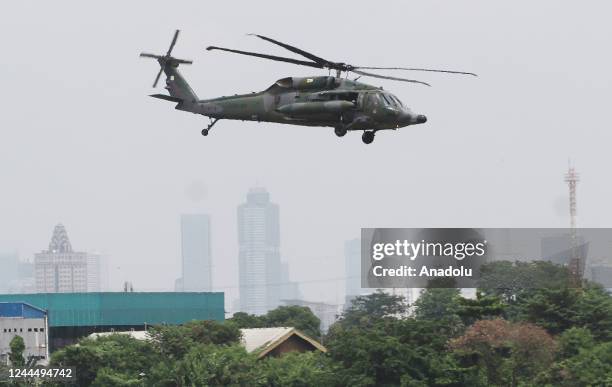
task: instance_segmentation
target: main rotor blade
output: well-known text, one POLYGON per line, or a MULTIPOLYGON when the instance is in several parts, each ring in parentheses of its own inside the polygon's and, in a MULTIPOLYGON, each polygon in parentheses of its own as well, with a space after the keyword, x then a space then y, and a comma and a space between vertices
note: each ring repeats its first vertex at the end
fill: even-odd
POLYGON ((255 34, 247 34, 250 36, 255 36, 259 38, 280 46, 290 51, 305 57, 323 66, 330 65, 334 64, 334 63, 305 51, 298 48, 267 37, 261 35, 255 34))
POLYGON ((172 58, 172 60, 174 63, 183 64, 189 64, 189 65, 193 63, 193 61, 191 60, 187 60, 172 58))
POLYGON ((477 77, 477 74, 469 72, 454 71, 448 70, 429 69, 419 68, 392 67, 368 67, 358 66, 354 69, 361 69, 384 70, 402 70, 415 71, 434 72, 449 73, 454 74, 469 75, 477 77))
POLYGON ((318 63, 305 61, 265 54, 244 51, 214 46, 209 46, 205 49, 209 51, 214 50, 218 50, 230 52, 239 54, 244 55, 251 56, 278 61, 290 63, 312 67, 317 68, 324 68, 324 66, 318 63))
POLYGON ((377 74, 375 74, 353 69, 352 72, 365 76, 367 76, 376 78, 392 80, 399 81, 414 83, 422 84, 427 86, 431 86, 430 84, 421 81, 403 78, 386 76, 377 74))
POLYGON ((158 82, 163 71, 163 67, 161 67, 160 70, 157 75, 153 84, 153 88, 155 88, 158 82))
POLYGON ((180 31, 177 29, 175 32, 175 33, 170 46, 168 50, 166 55, 169 56, 170 56, 171 52, 173 49, 175 45, 180 31))
POLYGON ((138 56, 143 57, 145 57, 157 59, 161 58, 163 56, 147 53, 142 53, 138 56))

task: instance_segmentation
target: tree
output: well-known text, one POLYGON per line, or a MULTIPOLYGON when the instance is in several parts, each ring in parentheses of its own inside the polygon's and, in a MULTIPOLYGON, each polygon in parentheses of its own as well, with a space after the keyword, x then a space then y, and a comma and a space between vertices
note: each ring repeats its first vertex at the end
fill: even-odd
POLYGON ((465 326, 468 326, 479 320, 488 319, 501 318, 505 317, 507 305, 503 302, 501 297, 496 295, 486 295, 479 291, 477 291, 475 299, 463 298, 459 298, 459 307, 456 313, 459 315, 465 326))
POLYGON ((529 381, 552 364, 556 347, 554 340, 545 330, 533 324, 527 323, 518 323, 514 324, 502 319, 476 321, 463 336, 450 340, 450 346, 460 358, 471 360, 476 364, 482 366, 486 372, 487 382, 491 385, 507 385, 516 386, 522 381, 529 381))
POLYGON ((579 386, 583 385, 596 386, 612 385, 612 342, 607 342, 596 346, 589 350, 583 350, 576 356, 568 360, 563 366, 568 375, 566 385, 579 386))
POLYGON ((179 385, 192 386, 201 386, 212 385, 216 386, 237 385, 247 385, 251 386, 266 385, 266 379, 256 366, 257 360, 255 356, 247 353, 243 347, 238 345, 230 346, 204 345, 199 344, 193 347, 177 365, 177 370, 178 376, 182 379, 179 385))
POLYGON ((465 380, 465 372, 459 368, 455 360, 447 351, 447 340, 453 335, 454 327, 441 320, 418 320, 411 318, 402 318, 386 317, 360 325, 344 324, 334 324, 327 337, 326 344, 332 359, 342 366, 336 371, 342 385, 357 385, 361 386, 380 385, 435 386, 459 383, 465 380))
POLYGON ((155 364, 161 361, 161 357, 154 349, 153 345, 147 341, 138 340, 124 334, 114 334, 94 339, 85 338, 76 345, 68 346, 53 353, 49 364, 53 366, 70 366, 76 368, 77 386, 91 386, 99 375, 100 370, 105 369, 109 370, 102 377, 114 377, 127 382, 134 379, 138 379, 139 374, 149 369, 155 364))
POLYGON ((345 327, 337 326, 334 333, 328 340, 326 344, 332 359, 342 365, 338 373, 342 385, 361 386, 386 385, 399 385, 402 375, 408 373, 408 362, 414 358, 415 349, 409 346, 401 345, 398 338, 387 334, 382 321, 372 326, 365 327, 353 326, 345 327))
POLYGON ((310 336, 316 338, 320 337, 320 320, 308 307, 296 306, 280 306, 275 309, 268 311, 265 315, 259 316, 252 315, 242 312, 235 313, 227 322, 239 328, 287 327, 293 327, 310 336))
POLYGON ((25 350, 25 345, 24 341, 22 337, 17 335, 10 341, 9 346, 10 348, 9 359, 12 365, 16 367, 20 367, 25 365, 25 360, 23 354, 25 350))
POLYGON ((233 316, 226 321, 229 323, 233 324, 239 328, 258 328, 265 327, 265 319, 261 316, 252 315, 244 312, 238 312, 233 314, 233 316))
POLYGON ((98 371, 95 379, 91 385, 93 387, 138 387, 142 386, 143 382, 137 375, 129 375, 107 368, 103 368, 98 371))
POLYGON ((296 306, 281 306, 270 311, 264 316, 265 326, 270 327, 293 327, 309 336, 316 338, 320 337, 320 319, 312 313, 312 312, 308 307, 296 306))
POLYGON ((566 359, 578 355, 581 350, 589 350, 593 348, 595 344, 593 336, 589 330, 585 328, 580 328, 574 327, 565 331, 558 337, 559 349, 558 355, 560 359, 566 359))
POLYGON ((206 320, 204 321, 192 321, 187 323, 182 327, 187 330, 187 334, 195 343, 204 344, 229 345, 238 343, 240 340, 241 334, 239 329, 235 326, 230 324, 222 323, 215 321, 206 320))
POLYGON ((567 387, 584 386, 608 386, 612 385, 612 342, 607 342, 593 347, 580 349, 578 354, 562 361, 552 367, 546 372, 542 374, 534 381, 539 385, 567 387))
POLYGON ((505 301, 510 303, 523 293, 525 290, 547 288, 559 288, 567 286, 569 277, 569 273, 566 267, 546 261, 517 262, 503 261, 496 261, 482 265, 480 271, 480 278, 478 282, 478 287, 485 295, 495 295, 500 297, 505 301))
POLYGON ((156 352, 169 359, 181 359, 189 350, 194 344, 193 338, 189 336, 186 329, 181 326, 155 326, 148 331, 151 339, 151 342, 156 352))
POLYGON ((414 313, 415 318, 420 319, 433 320, 444 319, 458 323, 460 322, 457 313, 460 306, 459 302, 461 297, 459 289, 451 288, 430 288, 422 290, 420 295, 416 302, 413 304, 415 308, 414 313))
POLYGON ((180 326, 157 326, 152 328, 149 332, 152 343, 159 354, 177 359, 181 358, 196 344, 207 344, 228 345, 238 343, 240 339, 240 330, 236 325, 227 323, 221 323, 214 321, 192 321, 180 326))
POLYGON ((297 387, 320 386, 330 386, 339 385, 339 381, 335 371, 337 367, 328 356, 319 352, 310 352, 300 353, 294 352, 285 354, 280 357, 270 357, 260 361, 268 386, 286 386, 297 387))
POLYGON ((512 315, 512 320, 523 320, 532 322, 545 328, 552 334, 559 334, 573 327, 583 327, 589 329, 596 340, 603 341, 612 340, 612 297, 599 285, 587 283, 585 287, 580 289, 564 287, 560 288, 552 288, 534 289, 521 295, 512 307, 514 311, 512 315))
POLYGON ((405 301, 404 297, 396 295, 391 295, 380 290, 369 295, 359 296, 352 300, 350 307, 343 312, 338 321, 334 325, 339 324, 345 327, 354 326, 365 326, 370 325, 379 320, 387 318, 396 318, 407 315, 408 306, 405 301))

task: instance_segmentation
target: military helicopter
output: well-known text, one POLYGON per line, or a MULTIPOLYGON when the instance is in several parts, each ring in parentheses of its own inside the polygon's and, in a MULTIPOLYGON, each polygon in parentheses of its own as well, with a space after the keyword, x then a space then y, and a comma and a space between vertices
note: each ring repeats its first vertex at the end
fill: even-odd
POLYGON ((152 97, 176 103, 176 109, 209 117, 210 123, 201 132, 206 137, 215 124, 221 119, 279 123, 306 126, 333 127, 336 135, 341 138, 349 131, 363 131, 362 140, 366 145, 372 143, 376 132, 382 130, 395 130, 406 126, 426 123, 427 116, 414 113, 395 96, 381 87, 377 87, 349 79, 347 74, 352 73, 357 75, 412 83, 431 86, 427 83, 417 80, 377 74, 362 70, 405 70, 456 74, 476 76, 474 73, 420 68, 356 66, 341 62, 330 61, 285 43, 257 34, 251 35, 284 48, 307 59, 303 60, 213 46, 206 47, 208 51, 216 50, 327 70, 330 76, 296 77, 281 78, 264 91, 200 100, 178 70, 179 64, 193 64, 192 60, 175 59, 171 54, 179 35, 180 30, 176 30, 167 53, 163 55, 141 53, 140 57, 155 58, 161 66, 153 84, 155 89, 163 71, 166 76, 166 88, 170 94, 151 94, 152 97), (332 70, 336 72, 335 76, 331 75, 332 70))

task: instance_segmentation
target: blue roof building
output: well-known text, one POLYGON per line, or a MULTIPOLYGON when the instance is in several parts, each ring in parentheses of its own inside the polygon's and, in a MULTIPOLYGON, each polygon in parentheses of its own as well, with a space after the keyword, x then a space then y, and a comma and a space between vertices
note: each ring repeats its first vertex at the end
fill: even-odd
POLYGON ((37 307, 25 302, 0 302, 0 362, 6 364, 8 356, 10 352, 10 343, 16 336, 20 336, 24 341, 25 347, 24 356, 25 360, 35 363, 46 363, 48 356, 48 327, 47 312, 43 309, 37 307))

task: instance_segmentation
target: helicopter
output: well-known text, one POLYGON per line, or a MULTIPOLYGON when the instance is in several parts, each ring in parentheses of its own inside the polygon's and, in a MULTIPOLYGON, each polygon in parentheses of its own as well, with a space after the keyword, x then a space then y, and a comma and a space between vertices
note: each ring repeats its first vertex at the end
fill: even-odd
POLYGON ((151 97, 176 103, 175 109, 205 116, 210 119, 209 125, 200 132, 207 137, 214 125, 220 120, 234 120, 266 122, 319 127, 332 127, 337 137, 343 137, 350 131, 363 131, 362 140, 365 144, 373 143, 376 132, 383 130, 394 130, 411 125, 424 124, 428 120, 424 114, 416 114, 393 94, 382 88, 356 81, 363 76, 431 86, 425 82, 417 80, 378 74, 363 70, 402 70, 443 73, 478 76, 469 72, 420 68, 356 66, 341 62, 330 61, 293 46, 262 35, 249 34, 299 55, 308 60, 290 58, 208 45, 207 51, 221 51, 328 70, 329 76, 289 77, 279 79, 264 91, 201 100, 178 70, 179 64, 190 65, 194 61, 174 58, 171 54, 176 44, 180 31, 176 30, 165 56, 141 52, 140 57, 157 59, 160 69, 153 83, 155 89, 163 72, 166 76, 166 88, 170 94, 152 94, 151 97), (358 74, 358 78, 352 80, 347 78, 349 73, 358 74), (335 71, 335 76, 330 75, 335 71))

